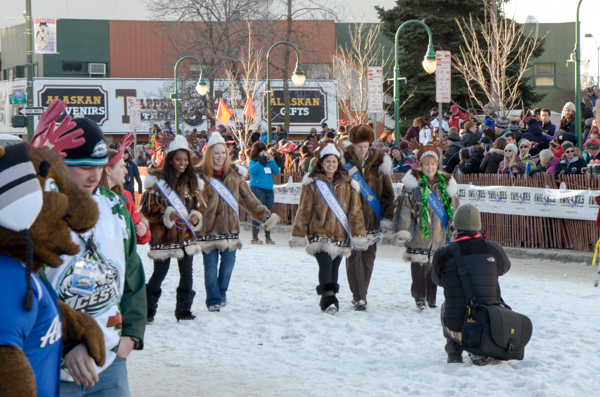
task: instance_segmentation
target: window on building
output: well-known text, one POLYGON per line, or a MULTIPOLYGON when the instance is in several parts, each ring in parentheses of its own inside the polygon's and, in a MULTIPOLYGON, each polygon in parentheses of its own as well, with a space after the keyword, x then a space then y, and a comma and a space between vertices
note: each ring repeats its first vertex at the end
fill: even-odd
POLYGON ((534 64, 534 74, 535 86, 539 87, 550 86, 555 86, 555 64, 534 64))
POLYGON ((14 67, 15 72, 14 73, 14 78, 25 78, 26 76, 26 69, 25 65, 18 65, 14 67))
POLYGON ((61 62, 61 73, 64 74, 87 74, 87 63, 81 62, 61 62))
POLYGON ((330 68, 328 64, 305 64, 307 65, 302 65, 302 67, 307 79, 311 80, 318 79, 330 79, 330 68))

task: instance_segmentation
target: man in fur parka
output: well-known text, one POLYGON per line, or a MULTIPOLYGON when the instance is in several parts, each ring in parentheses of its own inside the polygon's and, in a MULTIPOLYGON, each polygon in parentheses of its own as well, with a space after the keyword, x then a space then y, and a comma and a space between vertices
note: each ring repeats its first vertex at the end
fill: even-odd
POLYGON ((340 307, 335 295, 339 292, 338 271, 342 257, 348 258, 355 251, 364 251, 368 246, 360 197, 358 182, 352 179, 341 165, 341 152, 333 143, 326 143, 316 152, 317 164, 315 169, 304 177, 298 211, 295 218, 290 243, 291 247, 306 247, 307 254, 315 256, 319 266, 319 284, 316 291, 321 297, 320 305, 322 310, 329 314, 335 314, 340 307), (337 206, 338 212, 334 212, 331 206, 337 206), (324 196, 330 193, 328 201, 324 196))
POLYGON ((457 185, 453 177, 443 172, 438 172, 439 158, 439 152, 437 146, 421 146, 417 152, 417 159, 420 165, 421 169, 413 169, 405 175, 402 181, 404 186, 402 194, 398 198, 395 211, 394 226, 395 235, 394 240, 397 245, 407 247, 402 259, 411 263, 411 274, 412 278, 411 295, 415 299, 418 310, 426 309, 426 303, 431 308, 436 308, 436 299, 437 287, 431 279, 431 259, 437 249, 447 244, 451 231, 452 217, 454 209, 458 206, 457 185), (445 225, 438 214, 445 215, 445 225), (436 207, 437 211, 433 209, 432 204, 436 207))
POLYGON ((366 251, 353 251, 351 256, 346 259, 346 268, 349 285, 353 295, 353 304, 356 311, 366 310, 367 300, 367 292, 374 266, 377 244, 382 240, 382 228, 391 228, 394 210, 394 202, 395 198, 391 180, 392 164, 391 158, 383 152, 371 146, 375 137, 372 129, 366 125, 360 125, 352 128, 349 132, 349 140, 351 144, 347 149, 342 160, 351 177, 356 180, 359 174, 373 194, 368 194, 363 188, 360 197, 369 247, 366 251), (381 209, 381 219, 375 212, 369 202, 373 203, 376 199, 381 209), (348 164, 354 167, 349 169, 348 164))

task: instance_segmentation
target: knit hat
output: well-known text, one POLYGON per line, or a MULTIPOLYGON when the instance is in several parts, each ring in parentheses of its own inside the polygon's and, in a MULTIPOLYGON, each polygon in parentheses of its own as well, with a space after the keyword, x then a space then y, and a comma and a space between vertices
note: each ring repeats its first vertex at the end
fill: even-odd
POLYGON ((538 124, 538 122, 535 118, 531 118, 525 123, 529 126, 533 125, 534 124, 538 124))
POLYGON ((587 149, 596 150, 600 149, 600 142, 598 139, 594 138, 590 139, 588 139, 585 145, 585 146, 587 149))
POLYGON ((568 109, 574 112, 576 111, 576 107, 574 103, 570 102, 568 102, 564 105, 563 110, 563 111, 568 109))
POLYGON ((498 119, 497 121, 496 119, 495 125, 496 127, 505 129, 509 127, 509 121, 505 119, 498 119))
POLYGON ((573 143, 573 144, 577 144, 577 138, 575 134, 571 133, 564 133, 562 137, 562 141, 563 143, 567 141, 573 143))
POLYGON ((465 203, 467 204, 460 205, 455 212, 453 218, 453 222, 454 228, 458 231, 481 231, 481 223, 480 214, 477 208, 473 205, 469 203, 465 203))
POLYGON ((33 291, 31 281, 31 275, 33 264, 33 256, 34 252, 33 243, 30 238, 28 230, 33 224, 42 209, 43 201, 43 193, 39 182, 36 177, 36 171, 29 157, 27 144, 23 143, 6 147, 0 147, 0 227, 20 233, 25 241, 26 245, 26 271, 27 291, 23 304, 25 310, 30 311, 33 303, 33 291))
POLYGON ((489 144, 493 143, 493 141, 491 137, 487 136, 483 137, 480 141, 480 143, 485 144, 489 144))
POLYGON ((389 149, 391 150, 389 152, 391 156, 391 154, 393 150, 397 150, 401 152, 403 151, 399 148, 401 147, 396 146, 393 146, 389 149))
POLYGON ((447 137, 450 141, 461 141, 461 139, 460 135, 456 132, 453 131, 448 134, 447 137))
MULTIPOLYGON (((187 139, 182 135, 177 135, 176 134, 175 139, 170 142, 166 153, 170 153, 179 150, 185 150, 189 152, 190 151, 187 139)), ((216 133, 214 133, 210 135, 212 140, 212 136, 216 133)), ((222 137, 221 138, 223 144, 225 142, 224 141, 222 137)), ((219 132, 217 134, 220 136, 219 132)), ((210 139, 209 142, 210 144, 210 139)))
POLYGON ((225 141, 220 132, 213 132, 210 136, 207 146, 210 147, 211 147, 219 143, 224 144, 225 144, 225 141))
POLYGON ((534 158, 538 157, 541 151, 541 149, 536 146, 532 148, 531 148, 528 153, 530 157, 530 158, 534 158))
POLYGON ((487 127, 491 128, 495 128, 495 124, 493 119, 489 118, 485 120, 484 125, 487 127))
POLYGON ((79 129, 83 130, 83 137, 86 141, 83 145, 65 150, 66 156, 63 161, 69 166, 102 166, 107 165, 108 159, 108 147, 103 133, 99 126, 93 120, 86 118, 78 118, 73 120, 75 126, 66 133, 79 129))
POLYGON ((513 132, 518 131, 519 129, 519 124, 515 121, 513 121, 509 123, 508 128, 513 132))

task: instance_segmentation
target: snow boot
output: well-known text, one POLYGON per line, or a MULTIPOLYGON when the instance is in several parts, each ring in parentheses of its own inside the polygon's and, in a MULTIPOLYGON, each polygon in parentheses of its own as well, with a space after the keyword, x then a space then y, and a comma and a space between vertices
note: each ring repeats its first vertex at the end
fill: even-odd
POLYGON ((447 362, 448 363, 463 363, 462 354, 456 353, 448 353, 447 362))
POLYGON ((259 230, 259 226, 254 226, 253 224, 252 229, 252 237, 251 244, 255 244, 262 245, 263 243, 258 237, 259 230))
POLYGON ((430 309, 431 307, 432 309, 437 307, 436 303, 434 301, 433 303, 429 302, 427 303, 430 309))
POLYGON ((222 306, 218 305, 212 305, 208 307, 208 311, 211 312, 220 312, 220 307, 222 306))
POLYGON ((317 286, 317 294, 321 296, 320 304, 321 310, 330 314, 336 314, 334 313, 329 313, 333 310, 329 308, 332 304, 335 308, 336 313, 339 308, 339 304, 338 300, 335 295, 339 292, 339 284, 333 283, 328 283, 317 286))
POLYGON ((155 315, 157 310, 158 302, 162 291, 159 287, 158 291, 150 292, 146 284, 147 298, 147 324, 153 324, 155 315))
POLYGON ((221 301, 220 308, 226 307, 227 302, 227 298, 225 297, 223 297, 221 301))
POLYGON ((468 355, 473 364, 477 366, 484 366, 488 364, 493 361, 494 361, 494 358, 490 357, 477 355, 470 353, 468 353, 468 355))
POLYGON ((416 305, 418 309, 418 310, 422 311, 423 310, 427 307, 425 301, 416 301, 416 305))
POLYGON ((176 307, 175 312, 175 316, 177 321, 184 320, 193 320, 197 317, 191 314, 191 309, 194 297, 196 292, 192 290, 183 290, 177 287, 176 307))
POLYGON ((356 311, 366 311, 366 302, 362 300, 357 301, 359 302, 353 301, 354 309, 356 311))
POLYGON ((268 244, 275 244, 275 242, 271 239, 271 235, 270 231, 265 230, 265 243, 268 244))

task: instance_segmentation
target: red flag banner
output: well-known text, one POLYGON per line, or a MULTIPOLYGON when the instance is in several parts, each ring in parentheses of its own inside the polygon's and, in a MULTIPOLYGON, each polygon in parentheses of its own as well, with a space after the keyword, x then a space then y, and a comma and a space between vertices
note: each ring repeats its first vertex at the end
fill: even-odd
POLYGON ((233 114, 233 113, 223 101, 224 100, 220 100, 217 114, 216 119, 216 120, 220 122, 224 125, 229 121, 233 114))
POLYGON ((256 119, 255 113, 252 101, 250 96, 248 96, 246 104, 244 109, 243 116, 251 117, 253 120, 257 120, 256 119))

